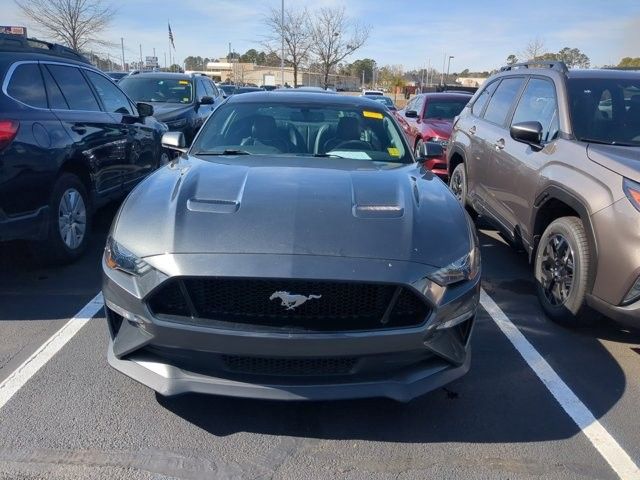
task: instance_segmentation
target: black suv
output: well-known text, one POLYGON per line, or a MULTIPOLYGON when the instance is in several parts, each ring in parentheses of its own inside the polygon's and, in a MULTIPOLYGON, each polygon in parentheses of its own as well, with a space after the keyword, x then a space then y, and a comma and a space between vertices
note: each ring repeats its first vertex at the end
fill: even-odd
POLYGON ((162 153, 161 136, 167 128, 152 117, 153 109, 150 105, 133 103, 109 78, 91 65, 86 58, 74 51, 61 46, 10 35, 0 35, 0 76, 2 87, 0 94, 0 241, 19 239, 35 241, 50 261, 65 262, 77 258, 85 248, 90 228, 92 211, 112 199, 121 197, 159 165, 162 153))
POLYGON ((135 72, 119 81, 119 86, 136 101, 153 103, 156 118, 167 125, 170 131, 178 131, 183 132, 188 146, 197 132, 211 112, 223 101, 224 97, 212 80, 203 74, 186 74, 157 72, 139 73, 135 72))

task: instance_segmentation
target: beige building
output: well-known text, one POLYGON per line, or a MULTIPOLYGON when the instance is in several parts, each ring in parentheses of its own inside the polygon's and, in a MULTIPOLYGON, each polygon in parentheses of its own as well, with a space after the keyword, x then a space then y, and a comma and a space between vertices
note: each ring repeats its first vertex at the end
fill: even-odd
POLYGON ((458 83, 466 87, 479 87, 485 82, 487 78, 479 77, 475 78, 471 77, 459 77, 456 79, 456 83, 458 83))
MULTIPOLYGON (((285 84, 293 86, 294 82, 293 67, 284 67, 284 83, 280 67, 274 67, 257 65, 250 63, 230 62, 226 60, 207 63, 205 71, 189 71, 185 73, 203 73, 218 82, 229 82, 241 84, 253 84, 258 86, 267 85, 280 85, 285 84)), ((348 90, 358 90, 360 86, 359 78, 332 74, 329 77, 329 84, 334 88, 348 90)), ((322 86, 323 80, 323 74, 300 69, 298 73, 298 84, 306 86, 322 86)))

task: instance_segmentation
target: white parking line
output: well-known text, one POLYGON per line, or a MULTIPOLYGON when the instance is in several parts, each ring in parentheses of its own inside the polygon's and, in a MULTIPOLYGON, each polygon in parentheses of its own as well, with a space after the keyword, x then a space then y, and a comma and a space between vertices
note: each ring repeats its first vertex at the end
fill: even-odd
POLYGON ((552 368, 548 363, 504 313, 488 294, 482 289, 480 303, 527 363, 555 398, 564 410, 572 419, 602 456, 609 464, 621 479, 640 479, 640 470, 631 458, 552 368))
POLYGON ((32 377, 70 340, 77 334, 80 330, 103 306, 102 294, 100 292, 71 319, 61 328, 55 333, 26 360, 0 384, 0 410, 25 384, 32 377))

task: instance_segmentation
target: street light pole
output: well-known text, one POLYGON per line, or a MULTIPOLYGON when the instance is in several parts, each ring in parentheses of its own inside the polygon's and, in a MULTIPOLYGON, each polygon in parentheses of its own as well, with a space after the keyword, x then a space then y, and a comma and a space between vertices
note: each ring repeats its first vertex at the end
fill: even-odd
POLYGON ((447 73, 447 80, 448 80, 450 68, 451 59, 456 58, 453 56, 449 56, 448 60, 447 73))
MULTIPOLYGON (((121 37, 121 41, 122 59, 122 70, 125 71, 125 63, 124 48, 123 37, 121 37)), ((128 69, 127 70, 128 72, 128 69)))

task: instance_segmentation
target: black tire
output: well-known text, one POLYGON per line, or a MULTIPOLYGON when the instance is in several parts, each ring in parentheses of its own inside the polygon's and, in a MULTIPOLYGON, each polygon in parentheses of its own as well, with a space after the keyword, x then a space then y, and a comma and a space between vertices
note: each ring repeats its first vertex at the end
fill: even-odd
POLYGON ((454 169, 450 177, 449 182, 449 187, 463 207, 466 207, 467 203, 466 201, 467 195, 467 182, 466 167, 464 163, 459 163, 454 169))
POLYGON ((587 289, 592 275, 592 260, 589 247, 589 242, 582 221, 577 217, 563 217, 553 221, 545 230, 539 241, 534 264, 534 272, 537 294, 542 307, 549 318, 559 324, 570 328, 591 325, 596 317, 586 304, 587 289), (561 259, 570 255, 573 261, 561 259), (571 287, 566 288, 570 278, 571 287), (570 251, 564 249, 565 242, 570 251), (567 297, 562 300, 557 297, 567 297))
MULTIPOLYGON (((89 200, 85 186, 76 175, 69 173, 63 173, 56 181, 53 188, 49 204, 50 214, 47 231, 47 235, 45 239, 33 245, 35 255, 47 264, 63 264, 72 262, 81 256, 86 249, 91 229, 91 210, 89 200), (75 235, 70 234, 73 238, 70 246, 63 238, 60 223, 63 197, 69 193, 76 192, 83 203, 85 212, 84 216, 83 233, 79 239, 79 233, 75 235)), ((68 221, 73 224, 73 232, 79 232, 81 214, 68 221)))

